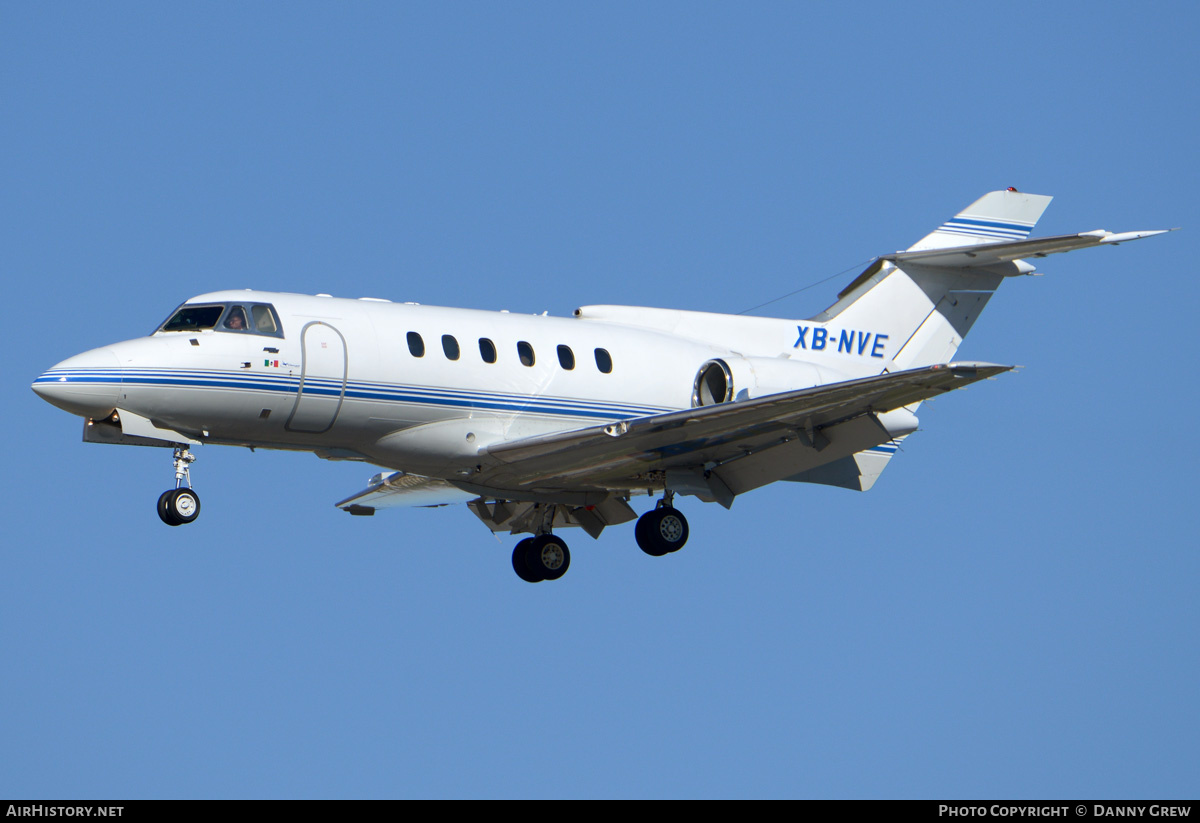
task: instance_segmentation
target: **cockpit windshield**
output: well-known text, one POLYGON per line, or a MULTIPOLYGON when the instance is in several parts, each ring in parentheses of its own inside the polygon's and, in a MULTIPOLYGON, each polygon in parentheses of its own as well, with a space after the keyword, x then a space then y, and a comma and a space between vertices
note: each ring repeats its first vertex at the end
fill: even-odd
POLYGON ((223 332, 246 333, 279 337, 283 336, 277 313, 272 305, 253 303, 226 303, 222 304, 183 305, 159 328, 158 332, 191 332, 209 330, 223 332))
POLYGON ((162 326, 159 330, 164 332, 195 331, 214 328, 225 307, 221 305, 202 305, 198 306, 186 305, 175 312, 162 326))

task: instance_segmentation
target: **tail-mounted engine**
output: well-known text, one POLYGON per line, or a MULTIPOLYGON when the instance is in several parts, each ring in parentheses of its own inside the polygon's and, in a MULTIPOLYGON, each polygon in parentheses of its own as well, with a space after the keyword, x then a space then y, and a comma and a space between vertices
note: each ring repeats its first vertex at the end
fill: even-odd
POLYGON ((692 402, 693 408, 727 402, 733 398, 734 381, 732 373, 727 363, 719 358, 706 362, 697 373, 694 383, 692 402))
POLYGON ((692 404, 694 408, 738 400, 743 400, 835 382, 852 379, 848 376, 825 367, 820 368, 810 363, 785 358, 733 357, 711 359, 700 367, 696 374, 693 385, 692 404))

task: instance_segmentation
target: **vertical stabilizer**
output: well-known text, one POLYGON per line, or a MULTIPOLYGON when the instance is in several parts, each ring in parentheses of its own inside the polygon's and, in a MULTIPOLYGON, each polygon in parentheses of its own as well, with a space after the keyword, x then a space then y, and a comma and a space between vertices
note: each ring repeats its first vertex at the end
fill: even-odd
POLYGON ((912 246, 909 251, 938 249, 1026 239, 1051 201, 1051 196, 1022 193, 1010 188, 1004 191, 996 191, 986 194, 912 246))
MULTIPOLYGON (((1012 262, 989 266, 933 266, 879 259, 839 295, 839 301, 813 320, 844 328, 873 330, 876 340, 886 339, 886 358, 897 368, 905 369, 948 362, 1004 277, 1020 271, 1012 262)), ((1052 198, 1048 196, 1023 193, 1011 190, 987 193, 912 247, 909 251, 978 246, 1026 239, 1052 198)))
MULTIPOLYGON (((836 329, 872 329, 876 343, 886 341, 884 368, 907 369, 949 362, 1005 276, 1021 272, 1014 264, 954 266, 932 266, 880 258, 839 294, 838 302, 813 319, 836 329)), ((1053 198, 1008 190, 987 193, 911 247, 909 252, 978 246, 1025 240, 1053 198)), ((897 440, 787 479, 866 491, 872 486, 897 451, 897 440)), ((915 414, 919 403, 906 408, 915 414)))
MULTIPOLYGON (((1010 276, 1034 273, 1035 267, 1028 259, 1104 245, 1113 245, 1165 233, 1161 230, 1118 232, 1099 230, 1032 239, 1028 236, 1053 198, 1047 196, 1022 193, 1011 189, 986 194, 905 251, 881 256, 846 287, 833 305, 798 328, 796 347, 824 351, 833 348, 830 341, 838 341, 835 355, 863 370, 898 371, 948 363, 1002 281, 1010 276), (872 362, 860 356, 866 353, 876 361, 872 362)), ((897 440, 787 479, 862 489, 869 488, 890 460, 897 440)), ((919 404, 904 406, 911 418, 919 404)))

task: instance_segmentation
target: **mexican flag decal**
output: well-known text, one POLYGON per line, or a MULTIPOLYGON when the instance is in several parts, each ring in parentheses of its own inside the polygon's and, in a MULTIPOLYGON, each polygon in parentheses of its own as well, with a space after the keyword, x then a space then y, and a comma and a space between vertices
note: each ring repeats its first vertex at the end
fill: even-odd
POLYGON ((273 360, 266 359, 268 360, 264 360, 264 367, 272 367, 277 368, 281 365, 279 360, 273 360))

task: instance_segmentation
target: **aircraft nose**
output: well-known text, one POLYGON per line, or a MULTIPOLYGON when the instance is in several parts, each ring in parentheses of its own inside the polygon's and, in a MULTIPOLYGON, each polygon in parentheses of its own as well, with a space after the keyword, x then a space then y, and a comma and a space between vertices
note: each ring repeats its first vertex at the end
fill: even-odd
POLYGON ((71 413, 90 418, 98 418, 106 415, 116 407, 121 389, 122 375, 119 358, 111 348, 98 348, 69 358, 54 366, 36 379, 30 388, 47 402, 71 413))

